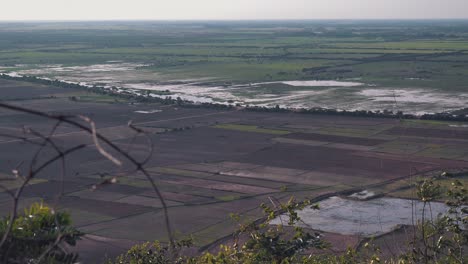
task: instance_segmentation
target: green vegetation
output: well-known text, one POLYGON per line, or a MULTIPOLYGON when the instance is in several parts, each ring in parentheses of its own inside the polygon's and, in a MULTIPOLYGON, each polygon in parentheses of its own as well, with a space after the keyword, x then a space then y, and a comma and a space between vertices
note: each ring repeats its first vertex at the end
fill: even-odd
POLYGON ((415 120, 405 119, 407 120, 402 120, 402 124, 405 125, 412 126, 425 125, 442 126, 447 127, 453 125, 455 126, 460 125, 464 125, 464 123, 460 122, 441 121, 435 120, 415 120))
MULTIPOLYGON (((369 263, 441 263, 464 263, 468 260, 465 251, 468 244, 467 218, 468 212, 466 205, 468 193, 463 184, 451 175, 445 173, 441 175, 443 181, 451 181, 450 186, 441 187, 434 179, 429 178, 421 180, 414 188, 418 199, 424 203, 423 215, 427 215, 431 203, 443 197, 450 209, 448 213, 427 219, 423 218, 416 226, 413 240, 408 245, 405 252, 389 257, 383 257, 381 249, 370 240, 364 243, 359 250, 349 248, 345 254, 315 253, 305 253, 309 248, 322 249, 327 248, 327 244, 321 239, 319 234, 311 234, 297 225, 301 220, 295 212, 311 205, 309 201, 299 203, 292 198, 285 204, 273 208, 264 204, 260 205, 265 215, 262 221, 243 223, 239 222, 240 218, 237 214, 231 214, 231 218, 239 224, 239 228, 234 237, 233 245, 222 244, 217 253, 205 253, 200 256, 186 256, 180 253, 182 248, 191 246, 191 239, 182 241, 171 246, 163 246, 157 242, 152 244, 146 243, 134 247, 114 261, 109 259, 108 263, 132 264, 141 263, 176 263, 199 264, 209 263, 213 264, 268 263, 326 264, 331 263, 346 264, 369 263), (278 212, 286 213, 287 217, 284 221, 294 228, 287 228, 282 225, 272 226, 269 222, 278 216, 278 212)), ((320 210, 319 205, 312 205, 313 209, 320 210)))
POLYGON ((114 22, 89 23, 77 22, 64 24, 58 23, 18 24, 0 23, 0 66, 8 68, 20 63, 26 68, 35 68, 39 64, 85 65, 100 64, 116 61, 144 63, 148 66, 140 67, 140 73, 151 79, 154 72, 158 73, 158 79, 172 80, 194 78, 210 78, 219 82, 248 82, 278 80, 359 78, 364 82, 403 87, 432 87, 458 91, 466 87, 468 68, 468 35, 466 21, 421 21, 417 22, 401 21, 356 21, 352 23, 332 21, 306 21, 272 22, 189 22, 185 23, 133 22, 120 23, 114 22))
POLYGON ((217 197, 218 200, 226 202, 231 201, 237 200, 241 197, 237 196, 229 195, 227 196, 225 196, 217 197))
MULTIPOLYGON (((172 24, 130 22, 126 23, 78 23, 0 24, 0 71, 31 70, 30 76, 45 65, 62 64, 57 67, 134 62, 142 65, 129 71, 111 72, 110 78, 120 74, 130 82, 172 84, 189 79, 211 90, 220 87, 232 90, 233 95, 269 100, 268 95, 288 95, 294 92, 321 92, 325 87, 297 87, 280 83, 270 83, 254 86, 254 82, 321 79, 346 80, 393 87, 435 88, 456 93, 465 92, 468 81, 468 25, 466 21, 438 22, 358 22, 352 23, 307 21, 303 22, 257 22, 250 24, 239 22, 204 22, 172 24)), ((340 111, 322 108, 292 109, 250 106, 245 111, 272 112, 277 116, 262 117, 267 127, 241 124, 223 124, 214 126, 213 146, 185 148, 187 142, 176 138, 169 144, 178 150, 190 150, 180 156, 168 150, 169 158, 191 162, 199 150, 205 163, 223 159, 216 154, 221 144, 225 144, 221 129, 251 133, 240 133, 241 142, 249 135, 257 139, 261 134, 282 136, 291 133, 281 127, 289 122, 287 113, 319 114, 312 124, 316 133, 359 138, 381 137, 392 140, 407 132, 385 133, 394 125, 377 125, 375 121, 359 125, 355 118, 351 124, 335 125, 325 115, 396 118, 405 129, 422 128, 415 136, 376 145, 381 151, 451 159, 467 157, 462 134, 422 131, 430 126, 446 126, 459 123, 443 121, 468 121, 466 114, 440 114, 418 117, 385 111, 340 111), (432 138, 449 137, 442 143, 426 143, 432 138), (268 122, 276 117, 282 120, 273 125, 268 122)), ((183 253, 183 248, 190 245, 189 240, 170 246, 163 243, 149 243, 137 246, 117 259, 116 263, 169 263, 177 261, 187 263, 374 263, 382 261, 378 247, 367 245, 368 253, 350 249, 345 255, 320 255, 304 251, 308 248, 321 248, 326 246, 314 233, 307 230, 267 225, 280 211, 288 213, 293 224, 300 221, 294 211, 309 205, 291 200, 274 208, 262 205, 266 217, 254 222, 239 222, 236 244, 224 244, 219 252, 187 257, 183 253)), ((250 196, 256 191, 235 189, 232 181, 219 171, 236 170, 223 168, 216 172, 161 167, 148 170, 164 176, 160 188, 169 199, 172 212, 187 228, 187 233, 201 229, 200 222, 185 218, 190 215, 204 223, 219 223, 214 229, 206 228, 197 233, 206 234, 197 245, 205 245, 234 229, 226 227, 226 211, 234 208, 233 203, 250 196), (205 186, 205 181, 189 181, 197 178, 219 180, 217 187, 205 186), (182 211, 180 204, 186 205, 193 211, 182 211), (212 218, 209 222, 204 218, 207 211, 212 218)), ((398 259, 399 263, 463 263, 463 252, 466 242, 466 210, 461 208, 466 205, 466 178, 421 181, 416 190, 406 188, 385 192, 389 195, 422 199, 429 208, 432 201, 447 200, 453 213, 420 224, 417 239, 424 244, 409 244, 407 253, 398 259)), ((78 221, 88 225, 94 221, 123 220, 113 226, 93 230, 98 235, 118 235, 132 239, 164 239, 162 235, 151 233, 146 214, 127 221, 126 216, 149 212, 154 205, 147 181, 120 177, 115 185, 119 192, 100 193, 74 192, 72 201, 83 204, 87 197, 89 205, 78 221), (125 196, 138 189, 146 192, 118 202, 125 196), (136 231, 128 231, 132 226, 147 227, 136 231)), ((130 90, 105 89, 103 76, 88 68, 80 78, 100 81, 94 87, 29 77, 18 78, 1 76, 9 81, 24 80, 39 87, 48 86, 67 89, 74 92, 57 94, 56 88, 33 95, 27 99, 49 99, 56 96, 74 101, 108 103, 114 102, 171 104, 178 106, 164 108, 169 120, 181 121, 174 112, 192 112, 181 107, 234 109, 234 98, 229 106, 215 103, 194 104, 179 98, 151 98, 149 92, 141 93, 130 90)), ((14 246, 6 262, 23 262, 38 258, 38 254, 50 248, 44 258, 49 262, 74 261, 75 256, 66 256, 55 250, 57 233, 64 226, 63 235, 79 236, 70 225, 69 217, 64 213, 59 228, 54 220, 60 215, 43 205, 20 215, 7 244, 14 246), (40 242, 24 239, 36 234, 41 236, 40 242)), ((326 174, 311 175, 322 185, 334 191, 370 183, 372 179, 353 177, 360 168, 378 178, 386 172, 377 165, 364 168, 374 160, 338 155, 323 149, 315 157, 319 166, 323 157, 329 157, 327 168, 340 168, 351 179, 333 178, 326 174)), ((299 197, 324 194, 323 190, 312 191, 299 185, 274 187, 282 195, 290 192, 299 197)), ((290 155, 271 160, 267 147, 263 159, 251 163, 289 167, 283 164, 302 157, 290 155)), ((286 180, 302 181, 300 177, 279 172, 266 171, 261 179, 267 182, 270 175, 286 180)), ((20 116, 6 114, 1 123, 7 127, 13 124, 34 122, 20 116)), ((0 100, 27 100, 23 91, 15 86, 5 92, 11 96, 0 100)), ((332 87, 333 93, 325 101, 334 107, 334 100, 354 89, 332 87)), ((96 116, 123 117, 100 107, 96 116)), ((385 163, 393 158, 382 156, 380 167, 391 169, 385 163)), ((6 189, 18 188, 17 181, 8 181, 6 189)), ((171 92, 155 91, 153 95, 167 96, 171 92)), ((166 129, 170 132, 191 129, 186 127, 166 129)), ((6 217, 0 225, 0 234, 5 231, 6 217)), ((140 122, 156 121, 138 115, 140 122)), ((394 166, 403 168, 410 163, 397 162, 394 166)), ((254 179, 235 179, 245 185, 254 179)), ((215 117, 206 122, 210 125, 220 122, 215 117)), ((402 175, 398 170, 388 170, 387 174, 402 175)), ((96 168, 89 165, 87 161, 80 164, 82 168, 96 168)), ((47 110, 57 108, 43 100, 47 110)), ((255 112, 246 122, 251 123, 257 117, 255 112)), ((300 93, 285 100, 298 100, 300 93)), ((282 153, 295 153, 293 146, 282 153)), ((265 187, 259 180, 252 186, 265 187)), ((133 112, 136 107, 132 105, 125 114, 133 112)), ((6 258, 0 249, 0 263, 6 258)), ((64 99, 65 105, 77 105, 64 99)), ((429 168, 440 165, 427 162, 429 168)), ((24 159, 22 151, 16 157, 24 159)), ((101 162, 89 156, 92 162, 101 162)), ((250 218, 259 216, 253 212, 250 218)), ((252 169, 241 169, 245 173, 252 169)))
POLYGON ((82 94, 80 95, 70 95, 68 98, 72 101, 86 102, 103 103, 107 103, 126 102, 122 99, 120 99, 120 100, 113 96, 108 95, 94 94, 82 94))
MULTIPOLYGON (((377 189, 376 191, 381 191, 386 192, 390 191, 388 194, 393 197, 405 198, 410 199, 418 199, 417 189, 416 187, 423 183, 425 179, 424 178, 416 179, 414 183, 409 184, 407 180, 403 180, 392 183, 385 186, 381 189, 377 189)), ((439 193, 437 197, 438 201, 443 201, 449 198, 448 196, 449 192, 454 186, 454 182, 460 183, 464 186, 468 185, 468 173, 450 173, 444 172, 443 175, 449 175, 449 177, 432 177, 432 184, 438 185, 439 193)))
POLYGON ((261 128, 257 126, 252 125, 232 124, 220 124, 213 127, 217 128, 231 130, 241 131, 246 132, 251 132, 268 134, 277 135, 285 135, 290 133, 289 131, 283 130, 271 129, 261 128))
MULTIPOLYGON (((368 263, 464 263, 468 260, 465 252, 468 241, 466 225, 468 212, 466 206, 468 195, 465 184, 459 180, 460 176, 465 181, 466 174, 443 173, 435 178, 421 179, 414 187, 416 198, 424 203, 423 216, 425 211, 430 210, 430 203, 441 199, 445 200, 449 209, 447 213, 430 219, 423 219, 417 225, 413 240, 403 254, 389 258, 382 255, 382 250, 370 240, 366 242, 358 249, 349 248, 344 254, 316 253, 331 246, 321 239, 320 233, 313 233, 297 225, 301 220, 296 212, 308 206, 320 211, 320 206, 309 201, 298 202, 293 197, 285 203, 272 206, 260 204, 265 216, 258 221, 243 221, 238 214, 230 214, 231 219, 239 225, 234 235, 232 244, 222 244, 216 253, 204 253, 197 256, 186 254, 184 250, 192 246, 193 237, 169 245, 156 242, 133 246, 129 251, 105 263, 134 264, 156 263, 161 264, 172 263, 203 264, 278 263, 326 264, 331 263, 347 264, 368 263), (269 223, 280 214, 288 215, 283 220, 285 224, 275 225, 269 223)), ((72 227, 70 217, 67 213, 55 212, 49 207, 41 203, 35 203, 16 218, 13 224, 12 233, 8 236, 7 247, 0 248, 0 257, 8 263, 76 263, 78 255, 64 252, 60 246, 62 242, 73 247, 83 234, 72 227)), ((4 218, 0 223, 0 234, 4 233, 8 225, 9 218, 4 218)))
MULTIPOLYGON (((66 253, 60 245, 63 243, 73 247, 83 234, 77 230, 72 226, 71 219, 68 213, 60 212, 56 212, 51 208, 41 203, 35 203, 28 208, 14 220, 11 231, 4 245, 0 249, 0 259, 2 263, 36 263, 36 261, 41 261, 38 263, 77 263, 78 255, 71 253, 66 253)), ((3 236, 9 225, 9 217, 0 220, 0 235, 3 236)))
MULTIPOLYGON (((9 177, 4 177, 1 173, 0 175, 0 182, 4 190, 14 190, 21 186, 23 183, 21 179, 9 177)), ((32 179, 29 183, 30 185, 37 184, 45 182, 47 182, 47 180, 43 179, 32 179)))

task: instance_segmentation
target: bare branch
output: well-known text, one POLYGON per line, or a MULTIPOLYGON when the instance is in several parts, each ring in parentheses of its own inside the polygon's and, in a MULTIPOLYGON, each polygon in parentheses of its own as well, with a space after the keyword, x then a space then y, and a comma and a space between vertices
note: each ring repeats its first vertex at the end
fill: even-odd
POLYGON ((132 121, 131 120, 128 124, 129 128, 130 128, 136 132, 137 132, 137 136, 139 134, 143 134, 147 140, 149 149, 147 157, 141 162, 142 165, 146 164, 150 159, 152 156, 154 152, 154 145, 153 140, 149 137, 148 132, 144 131, 144 130, 133 125, 132 121))
POLYGON ((19 199, 26 186, 34 177, 36 175, 45 168, 56 161, 60 159, 63 155, 67 155, 74 152, 84 148, 87 145, 79 145, 69 149, 63 152, 63 154, 58 155, 50 159, 40 166, 35 170, 31 170, 29 175, 25 179, 22 184, 17 190, 14 196, 13 201, 13 206, 12 213, 9 220, 7 228, 0 241, 0 248, 2 248, 6 241, 12 229, 15 218, 16 220, 19 201, 19 199))
POLYGON ((97 135, 95 124, 90 118, 80 115, 79 118, 86 122, 90 124, 91 128, 91 134, 95 145, 100 154, 102 155, 118 166, 120 166, 122 165, 121 161, 120 161, 114 157, 109 153, 103 149, 99 142, 97 135))
MULTIPOLYGON (((71 119, 70 116, 56 115, 12 105, 7 104, 0 102, 0 108, 3 108, 30 114, 48 119, 60 121, 80 129, 92 135, 96 145, 99 151, 103 150, 99 144, 99 140, 103 142, 108 146, 124 157, 136 167, 136 170, 142 172, 148 180, 161 203, 163 208, 166 228, 171 245, 174 245, 174 241, 170 224, 167 205, 159 189, 150 175, 143 167, 144 163, 138 161, 128 153, 124 151, 105 137, 100 134, 96 131, 94 123, 90 122, 91 128, 71 119)), ((36 173, 40 171, 52 163, 61 158, 62 154, 58 156, 42 165, 42 166, 35 170, 36 173)), ((0 243, 0 249, 6 240, 7 234, 5 234, 0 243)), ((80 145, 78 150, 86 146, 80 145)), ((22 192, 24 185, 18 191, 22 192)), ((68 153, 63 152, 63 156, 68 153)), ((8 230, 12 230, 10 226, 8 230)), ((16 217, 15 213, 13 219, 16 217)), ((85 117, 84 121, 87 121, 85 117)), ((15 202, 15 203, 17 207, 17 202, 15 202)))

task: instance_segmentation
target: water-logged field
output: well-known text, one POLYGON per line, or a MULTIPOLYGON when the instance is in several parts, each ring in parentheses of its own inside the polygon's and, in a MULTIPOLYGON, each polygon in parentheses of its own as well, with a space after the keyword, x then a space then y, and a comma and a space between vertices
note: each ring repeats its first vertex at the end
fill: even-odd
MULTIPOLYGON (((215 242, 238 229, 230 217, 231 213, 240 214, 243 223, 263 217, 259 204, 275 201, 286 202, 293 196, 299 200, 333 197, 319 201, 321 211, 303 210, 300 215, 308 226, 327 232, 324 238, 355 238, 355 245, 360 242, 360 235, 369 236, 389 232, 398 224, 412 224, 411 215, 421 210, 421 204, 406 199, 415 199, 410 178, 440 175, 441 170, 461 170, 468 167, 468 131, 466 123, 425 120, 403 120, 314 114, 306 115, 289 112, 255 112, 239 109, 191 108, 138 101, 74 89, 0 78, 0 100, 28 108, 54 113, 90 116, 96 124, 98 132, 139 159, 146 160, 149 151, 147 138, 139 137, 127 126, 129 122, 147 132, 156 147, 145 166, 159 187, 167 203, 172 226, 178 238, 193 237, 195 246, 218 248, 215 242), (335 196, 364 188, 385 197, 362 201, 335 196)), ((130 89, 141 95, 178 97, 192 101, 267 106, 403 111, 407 113, 430 113, 466 108, 468 103, 468 21, 357 21, 157 22, 0 23, 0 72, 14 76, 28 75, 106 88, 130 89)), ((84 143, 86 148, 67 159, 67 170, 63 176, 65 192, 59 203, 61 208, 71 213, 74 225, 87 234, 89 248, 100 255, 111 247, 118 253, 137 241, 156 240, 167 242, 162 206, 145 177, 134 172, 134 167, 125 162, 118 168, 95 150, 92 138, 72 128, 60 126, 54 138, 61 147, 84 143), (117 176, 117 182, 92 191, 91 186, 117 176)), ((11 178, 11 172, 25 161, 25 153, 33 153, 35 148, 12 136, 32 136, 24 126, 46 135, 55 124, 29 115, 0 109, 0 179, 10 179, 3 188, 17 190, 19 181, 11 178)), ((22 206, 35 201, 53 202, 59 177, 57 166, 45 170, 24 189, 22 206)), ((0 215, 5 217, 11 209, 11 200, 6 193, 0 191, 0 215)), ((433 203, 433 214, 444 211, 444 205, 433 203)), ((56 152, 47 145, 41 160, 56 152)), ((466 185, 468 175, 458 177, 466 185)))
POLYGON ((178 23, 148 22, 99 22, 0 24, 0 71, 75 82, 87 85, 113 86, 139 90, 154 96, 168 95, 198 102, 238 103, 273 107, 277 105, 288 107, 321 107, 348 110, 389 110, 420 114, 446 111, 463 108, 468 104, 468 21, 421 21, 417 22, 399 21, 347 21, 219 22, 188 22, 178 23))
MULTIPOLYGON (((423 210, 425 219, 431 219, 435 220, 439 215, 447 212, 448 208, 444 203, 435 202, 425 207, 422 202, 412 200, 396 198, 379 198, 366 201, 361 201, 343 198, 335 196, 320 202, 320 210, 309 208, 299 211, 298 216, 304 221, 299 225, 327 232, 339 233, 345 235, 376 236, 391 232, 401 225, 414 225, 423 218, 423 210)), ((288 216, 283 216, 274 220, 271 224, 282 224, 282 219, 287 221, 288 216)))
POLYGON ((161 96, 159 92, 164 92, 164 96, 198 102, 212 102, 273 107, 278 106, 292 108, 310 108, 319 107, 346 110, 370 110, 375 111, 389 110, 417 114, 443 112, 465 108, 468 104, 468 92, 445 91, 441 89, 428 88, 396 87, 383 86, 372 83, 365 83, 355 79, 335 80, 297 80, 262 82, 228 82, 222 83, 220 79, 215 77, 208 77, 204 78, 171 80, 165 74, 142 68, 149 65, 142 63, 107 62, 103 64, 81 66, 45 65, 20 65, 6 69, 0 69, 1 72, 16 76, 30 75, 45 78, 77 83, 88 86, 98 85, 108 88, 115 87, 135 90, 150 96, 161 96))
MULTIPOLYGON (((414 193, 405 188, 412 186, 407 175, 443 169, 468 167, 468 131, 464 123, 420 120, 404 120, 326 115, 309 115, 275 112, 270 113, 202 108, 188 108, 172 105, 146 104, 69 88, 43 85, 21 81, 0 79, 0 92, 10 96, 2 98, 11 104, 53 113, 90 116, 96 124, 97 130, 115 144, 126 149, 139 160, 146 159, 149 151, 147 137, 135 137, 135 131, 127 127, 128 121, 147 132, 155 147, 153 154, 145 166, 158 185, 167 203, 173 228, 181 239, 192 235, 196 246, 218 246, 211 244, 235 231, 237 227, 229 215, 236 212, 246 221, 262 217, 261 203, 270 204, 272 200, 286 202, 293 196, 298 200, 312 199, 358 188, 402 198, 413 198, 414 193), (70 100, 71 95, 80 99, 70 100)), ((86 240, 93 252, 103 252, 114 246, 121 253, 120 238, 133 242, 151 240, 167 241, 160 201, 143 175, 134 173, 134 167, 125 162, 121 167, 116 166, 96 151, 92 138, 68 126, 59 126, 54 137, 59 147, 64 148, 86 143, 86 148, 67 159, 67 170, 64 176, 65 193, 59 202, 61 208, 71 213, 74 225, 87 234, 101 240, 86 240), (118 178, 116 183, 92 190, 93 185, 113 176, 118 178)), ((16 190, 20 181, 11 177, 11 171, 25 160, 25 153, 33 153, 37 146, 24 143, 18 136, 35 137, 24 130, 25 126, 45 135, 56 124, 27 114, 0 109, 0 166, 0 181, 5 189, 16 190)), ((355 233, 364 232, 359 227, 360 218, 371 221, 373 230, 377 229, 378 214, 371 213, 379 208, 409 212, 406 203, 388 204, 383 200, 357 202, 339 199, 320 201, 325 221, 331 214, 344 221, 332 230, 332 226, 324 224, 334 234, 345 231, 355 233), (332 210, 340 202, 344 211, 332 210)), ((44 171, 24 189, 22 206, 35 201, 54 202, 60 175, 58 167, 50 167, 44 171)), ((0 191, 0 212, 3 217, 11 210, 11 198, 0 191)), ((56 153, 51 146, 47 146, 41 161, 56 153)), ((386 230, 399 221, 381 222, 386 230)), ((387 217, 380 209, 381 217, 387 217)))

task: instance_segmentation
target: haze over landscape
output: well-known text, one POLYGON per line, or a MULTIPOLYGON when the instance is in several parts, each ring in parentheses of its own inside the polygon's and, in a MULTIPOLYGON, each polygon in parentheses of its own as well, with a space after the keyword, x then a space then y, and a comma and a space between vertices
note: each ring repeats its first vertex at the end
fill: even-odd
POLYGON ((235 1, 229 0, 176 0, 172 1, 158 0, 136 0, 132 1, 120 0, 102 0, 98 1, 88 0, 75 1, 45 0, 40 1, 30 0, 19 0, 15 1, 5 1, 0 12, 0 20, 194 20, 237 20, 292 19, 467 19, 468 2, 461 0, 332 0, 323 1, 317 0, 239 0, 235 1))
POLYGON ((464 0, 306 0, 203 0, 193 1, 125 0, 39 1, 17 0, 0 4, 0 263, 159 263, 215 264, 236 263, 358 264, 363 263, 468 263, 468 190, 468 1, 464 0))

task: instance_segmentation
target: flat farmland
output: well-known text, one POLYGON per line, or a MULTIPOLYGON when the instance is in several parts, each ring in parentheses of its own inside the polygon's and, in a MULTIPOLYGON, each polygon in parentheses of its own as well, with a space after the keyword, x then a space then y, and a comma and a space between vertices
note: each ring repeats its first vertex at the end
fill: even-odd
MULTIPOLYGON (((413 174, 436 170, 468 168, 467 152, 456 150, 468 146, 467 128, 453 126, 449 123, 413 123, 390 119, 366 118, 289 113, 262 113, 239 110, 220 110, 122 102, 103 102, 99 100, 73 101, 65 96, 52 98, 27 98, 4 100, 8 103, 45 111, 73 115, 86 114, 96 122, 97 130, 140 161, 149 156, 149 138, 154 146, 153 152, 145 166, 160 189, 167 203, 171 225, 179 239, 193 235, 197 247, 206 246, 231 233, 235 226, 230 219, 229 213, 238 213, 245 220, 262 217, 260 203, 270 203, 270 198, 285 201, 292 196, 302 199, 334 195, 340 192, 378 186, 405 179, 413 174), (131 119, 135 126, 147 131, 147 137, 133 133, 126 125, 131 119)), ((63 188, 64 193, 58 201, 61 209, 71 212, 77 226, 87 234, 103 238, 107 241, 126 241, 167 240, 162 207, 147 178, 136 172, 134 167, 121 156, 122 166, 116 166, 96 151, 92 138, 69 126, 60 126, 53 137, 60 149, 86 143, 86 148, 68 157, 62 183, 59 163, 41 172, 25 189, 21 206, 41 200, 52 204, 63 188), (95 185, 114 176, 116 180, 114 184, 95 185)), ((40 140, 22 128, 26 126, 42 133, 50 132, 55 123, 23 113, 0 109, 0 184, 13 191, 19 187, 11 172, 20 164, 19 170, 25 170, 38 146, 31 145, 16 137, 26 137, 36 142, 40 140)), ((2 215, 6 215, 12 203, 4 193, 0 193, 0 206, 2 215)), ((36 85, 0 80, 0 86, 11 86, 34 90, 36 85)), ((43 162, 57 153, 48 145, 37 162, 43 162)), ((95 242, 96 251, 109 247, 105 243, 95 242)), ((67 94, 68 89, 50 88, 55 93, 67 94)), ((48 88, 40 86, 41 91, 48 88)))
MULTIPOLYGON (((345 21, 251 21, 247 23, 236 21, 225 22, 193 21, 185 23, 120 21, 100 23, 87 22, 47 23, 0 23, 0 73, 44 78, 84 84, 135 90, 155 95, 165 95, 200 102, 232 102, 248 105, 275 107, 309 108, 320 107, 348 110, 392 110, 415 114, 454 111, 466 108, 468 97, 466 91, 468 80, 468 38, 466 21, 398 21, 345 21), (34 39, 34 45, 29 45, 25 39, 34 39)), ((35 97, 54 96, 74 96, 88 102, 112 102, 116 98, 51 90, 47 92, 38 90, 27 94, 35 97)), ((24 94, 10 87, 2 90, 11 99, 24 98, 24 94)))
POLYGON ((403 128, 399 127, 395 128, 389 130, 388 133, 393 135, 414 136, 418 137, 437 138, 442 138, 457 139, 466 140, 468 137, 468 131, 465 129, 447 129, 425 128, 411 128, 405 127, 403 128))

